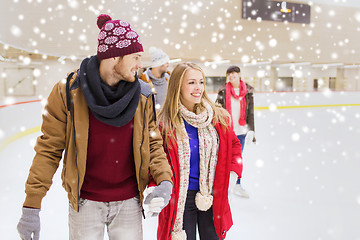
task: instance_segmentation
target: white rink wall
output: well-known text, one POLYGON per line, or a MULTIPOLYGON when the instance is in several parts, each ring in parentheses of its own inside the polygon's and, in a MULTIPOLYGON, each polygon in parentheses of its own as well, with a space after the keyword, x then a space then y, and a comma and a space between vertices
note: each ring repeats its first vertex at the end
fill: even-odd
MULTIPOLYGON (((243 239, 250 240, 325 240, 360 239, 360 187, 359 183, 360 153, 356 143, 360 142, 360 92, 315 92, 311 93, 255 93, 255 120, 257 144, 245 145, 243 157, 244 164, 243 185, 250 195, 250 199, 242 199, 232 196, 230 201, 234 223, 225 240, 233 240, 243 239), (290 106, 300 106, 295 109, 290 106)), ((27 133, 28 129, 33 129, 41 125, 41 115, 44 101, 0 107, 0 187, 1 191, 0 204, 3 208, 0 218, 0 230, 3 239, 19 239, 15 228, 21 214, 21 207, 25 197, 24 187, 34 154, 33 146, 40 132, 27 133)), ((67 224, 68 202, 66 194, 62 187, 60 169, 54 176, 54 183, 43 200, 41 214, 41 239, 63 240, 68 238, 68 228, 67 224)), ((156 240, 157 218, 143 220, 144 240, 156 240)), ((24 99, 12 99, 16 102, 24 99)), ((213 99, 217 96, 212 94, 213 99)))
MULTIPOLYGON (((255 107, 272 107, 272 110, 278 106, 292 106, 315 105, 323 105, 346 104, 360 104, 360 91, 351 91, 347 92, 341 91, 336 91, 324 90, 326 91, 312 92, 282 92, 260 93, 254 93, 254 103, 255 107)), ((217 94, 209 94, 209 97, 214 101, 216 100, 217 94)))

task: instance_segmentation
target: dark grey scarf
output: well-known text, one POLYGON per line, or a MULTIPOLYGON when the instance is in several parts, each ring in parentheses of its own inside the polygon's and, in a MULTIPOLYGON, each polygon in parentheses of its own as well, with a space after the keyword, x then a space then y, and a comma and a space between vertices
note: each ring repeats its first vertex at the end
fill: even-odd
POLYGON ((100 78, 99 69, 100 62, 96 55, 83 60, 80 67, 80 85, 88 106, 97 119, 102 122, 113 126, 120 127, 128 123, 133 117, 137 108, 140 97, 141 89, 137 75, 134 82, 120 81, 116 87, 111 87, 100 78))

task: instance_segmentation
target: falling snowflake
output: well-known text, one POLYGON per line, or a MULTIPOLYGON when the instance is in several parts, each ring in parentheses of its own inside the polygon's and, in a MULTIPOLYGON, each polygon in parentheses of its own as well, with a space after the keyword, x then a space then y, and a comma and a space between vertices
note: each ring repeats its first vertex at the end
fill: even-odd
POLYGON ((269 42, 269 46, 272 47, 276 47, 277 43, 277 40, 275 39, 270 39, 269 42))
POLYGON ((256 164, 255 162, 256 167, 260 168, 264 167, 264 161, 261 159, 256 160, 256 164))
POLYGON ((155 136, 156 138, 156 134, 157 135, 155 131, 151 131, 150 136, 154 138, 155 136))
POLYGON ((277 106, 276 105, 272 103, 272 104, 269 105, 269 109, 272 113, 273 112, 277 110, 277 106))
POLYGON ((32 138, 31 140, 30 138, 29 144, 31 147, 35 147, 36 142, 36 138, 32 138))
POLYGON ((33 70, 33 75, 34 77, 38 77, 42 74, 41 73, 40 69, 36 68, 33 70))
POLYGON ((18 26, 12 25, 14 26, 11 26, 10 30, 12 34, 16 37, 20 37, 22 35, 22 31, 18 26))
POLYGON ((5 135, 4 131, 1 129, 0 130, 0 139, 3 139, 5 135))
POLYGON ((293 133, 291 136, 291 139, 296 142, 297 141, 299 141, 300 137, 301 136, 297 133, 293 133))

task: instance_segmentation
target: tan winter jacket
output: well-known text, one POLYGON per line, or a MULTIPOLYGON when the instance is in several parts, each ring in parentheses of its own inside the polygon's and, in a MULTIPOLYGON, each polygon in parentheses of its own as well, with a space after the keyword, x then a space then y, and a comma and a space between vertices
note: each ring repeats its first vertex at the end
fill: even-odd
MULTIPOLYGON (((88 140, 89 120, 88 106, 82 93, 76 72, 70 81, 70 89, 73 106, 71 113, 74 117, 75 134, 73 125, 72 116, 68 113, 66 105, 66 83, 63 81, 58 82, 50 93, 43 117, 43 121, 41 129, 43 135, 38 138, 35 148, 36 154, 34 158, 26 184, 26 198, 23 206, 35 208, 41 208, 41 202, 52 183, 52 179, 59 165, 64 149, 62 176, 63 186, 67 192, 69 200, 75 210, 78 211, 78 203, 81 187, 83 183, 86 169, 87 149, 88 140), (75 147, 74 134, 76 139, 76 145, 75 147)), ((171 181, 172 172, 163 149, 161 136, 155 122, 153 100, 151 89, 144 87, 141 80, 142 91, 137 109, 134 116, 133 145, 134 159, 139 193, 141 202, 143 198, 143 191, 149 183, 149 172, 157 184, 164 180, 171 181)))

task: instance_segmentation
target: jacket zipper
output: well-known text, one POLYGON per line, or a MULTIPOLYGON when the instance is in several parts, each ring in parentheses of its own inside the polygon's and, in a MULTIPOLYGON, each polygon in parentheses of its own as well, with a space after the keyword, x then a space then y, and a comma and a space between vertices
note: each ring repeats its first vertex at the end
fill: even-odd
MULTIPOLYGON (((139 171, 139 184, 140 186, 141 174, 141 169, 143 162, 143 157, 141 151, 142 153, 142 148, 144 140, 145 123, 146 116, 145 116, 147 104, 148 104, 148 97, 145 104, 145 105, 143 117, 143 124, 142 139, 140 147, 140 153, 141 161, 139 171)), ((142 201, 141 204, 140 202, 141 206, 141 207, 144 220, 145 219, 145 215, 142 201)), ((155 112, 154 114, 156 114, 155 112)))
MULTIPOLYGON (((79 212, 79 178, 80 180, 78 164, 77 159, 77 152, 76 135, 75 127, 74 114, 74 106, 70 100, 72 108, 73 110, 73 114, 71 114, 71 110, 69 110, 69 115, 70 113, 73 128, 74 134, 73 132, 74 136, 75 154, 75 164, 77 172, 77 191, 76 195, 77 199, 77 207, 79 212)), ((71 95, 70 98, 70 99, 71 100, 71 95)), ((68 93, 70 94, 70 92, 68 93)))
MULTIPOLYGON (((214 127, 216 131, 215 131, 217 134, 217 160, 219 157, 219 151, 220 143, 220 139, 218 131, 215 127, 214 125, 214 127)), ((222 236, 226 233, 225 229, 222 233, 221 240, 222 240, 226 239, 222 236)), ((215 182, 215 178, 214 176, 214 180, 215 182)), ((215 169, 217 167, 216 165, 215 169)), ((221 228, 222 230, 222 225, 221 228)))
MULTIPOLYGON (((176 196, 176 180, 175 171, 173 165, 173 161, 172 161, 170 153, 169 153, 170 163, 171 161, 171 166, 173 171, 174 181, 173 187, 174 191, 174 196, 176 196)), ((173 211, 173 215, 171 221, 170 229, 168 239, 170 239, 171 235, 174 222, 176 210, 176 206, 175 206, 173 211)), ((168 149, 166 146, 167 152, 169 152, 168 149)))

